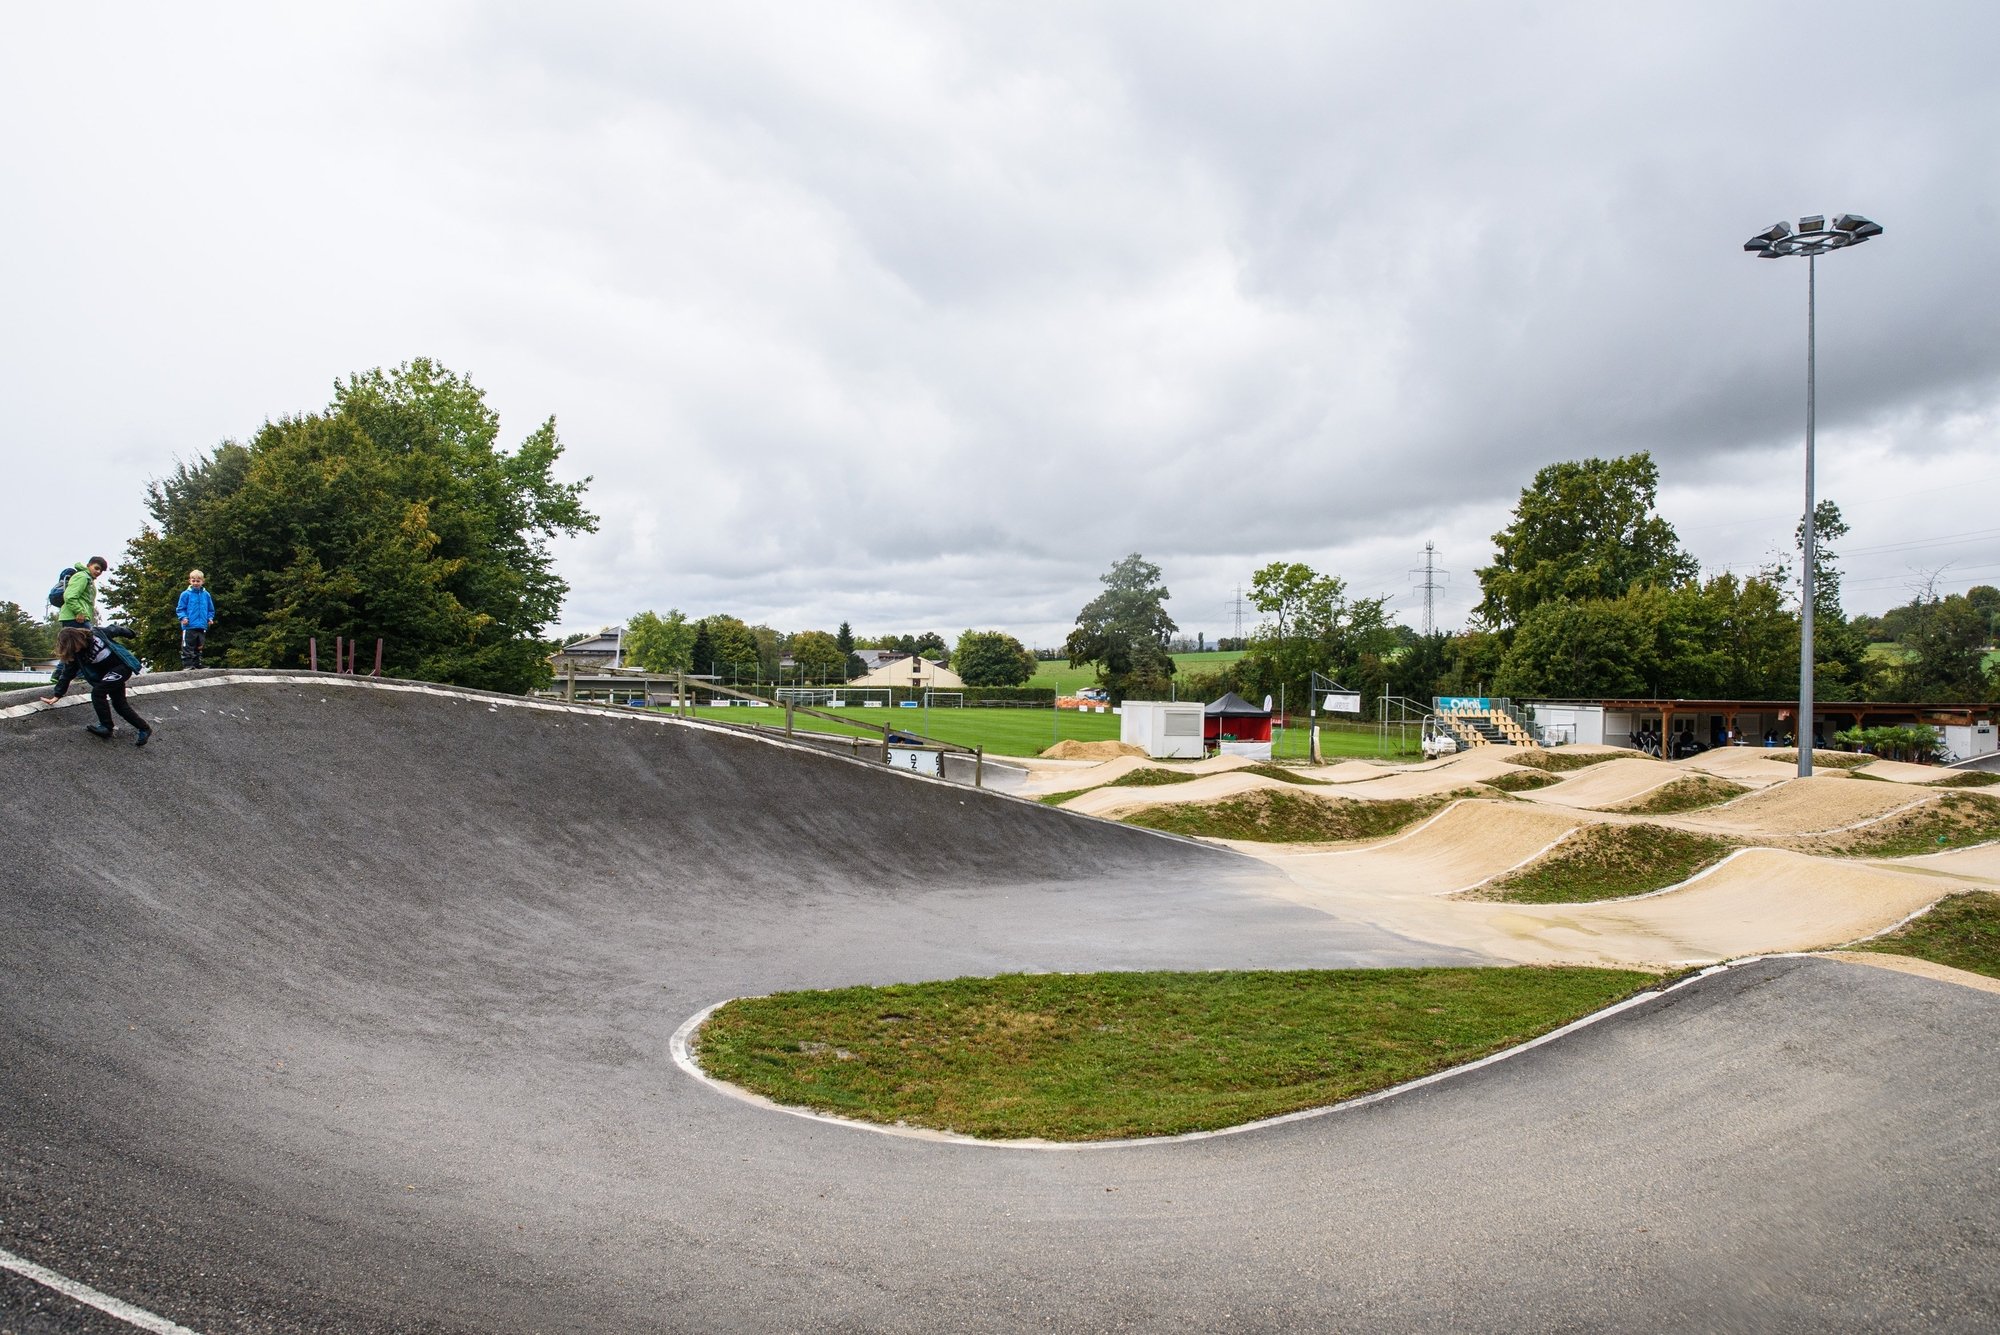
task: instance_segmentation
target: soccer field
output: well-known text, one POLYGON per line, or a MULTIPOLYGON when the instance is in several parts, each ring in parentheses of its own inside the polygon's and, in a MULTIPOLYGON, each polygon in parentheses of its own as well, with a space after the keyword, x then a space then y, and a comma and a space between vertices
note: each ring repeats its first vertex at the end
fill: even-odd
MULTIPOLYGON (((794 719, 795 730, 851 736, 879 736, 883 726, 966 747, 983 747, 988 755, 1035 756, 1061 740, 1097 741, 1118 739, 1121 719, 1116 715, 1041 708, 970 708, 896 709, 847 707, 820 711, 862 725, 848 726, 796 712, 794 719)), ((730 724, 784 728, 784 710, 776 707, 765 709, 733 706, 696 708, 695 717, 730 724)))
MULTIPOLYGON (((855 727, 797 713, 794 717, 795 730, 847 736, 877 736, 883 726, 966 747, 983 747, 987 755, 1033 757, 1061 740, 1096 741, 1119 739, 1121 718, 1108 712, 1101 714, 1066 710, 1003 708, 876 709, 850 707, 822 712, 854 721, 855 727)), ((1364 724, 1322 728, 1322 754, 1326 759, 1383 756, 1375 729, 1364 724)), ((693 716, 724 723, 782 729, 785 721, 782 708, 698 707, 693 716)), ((1274 759, 1304 761, 1310 743, 1304 726, 1279 730, 1274 740, 1274 759)), ((1421 758, 1414 748, 1407 752, 1387 754, 1390 759, 1421 758)))

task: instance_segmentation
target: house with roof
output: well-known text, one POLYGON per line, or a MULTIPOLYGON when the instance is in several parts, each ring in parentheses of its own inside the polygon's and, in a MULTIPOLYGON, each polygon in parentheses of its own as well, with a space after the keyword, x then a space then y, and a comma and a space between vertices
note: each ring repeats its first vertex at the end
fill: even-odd
POLYGON ((917 655, 881 650, 856 651, 869 670, 849 683, 854 686, 957 690, 964 687, 964 681, 948 668, 917 655))
POLYGON ((548 659, 558 677, 573 669, 580 674, 602 669, 622 667, 622 626, 611 626, 569 642, 548 659))

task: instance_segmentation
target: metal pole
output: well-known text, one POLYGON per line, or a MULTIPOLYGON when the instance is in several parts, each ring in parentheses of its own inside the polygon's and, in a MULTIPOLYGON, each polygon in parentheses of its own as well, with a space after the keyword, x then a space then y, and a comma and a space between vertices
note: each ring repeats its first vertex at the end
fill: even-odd
POLYGON ((1816 356, 1815 335, 1816 313, 1816 256, 1809 255, 1808 352, 1808 382, 1805 467, 1805 510, 1802 534, 1803 568, 1801 622, 1800 693, 1796 734, 1798 758, 1797 775, 1802 778, 1812 775, 1814 688, 1814 608, 1816 589, 1816 554, 1814 466, 1816 399, 1816 356))

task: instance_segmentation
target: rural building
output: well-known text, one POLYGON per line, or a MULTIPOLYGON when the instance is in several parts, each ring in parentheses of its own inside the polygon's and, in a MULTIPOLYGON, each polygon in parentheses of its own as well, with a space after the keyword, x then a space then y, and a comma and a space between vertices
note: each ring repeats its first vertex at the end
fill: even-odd
MULTIPOLYGON (((956 690, 963 689, 964 681, 949 669, 920 656, 897 653, 879 657, 885 651, 868 651, 876 655, 872 669, 848 684, 853 686, 956 690)), ((864 663, 870 662, 868 654, 863 653, 864 663)))
MULTIPOLYGON (((1606 699, 1528 700, 1522 703, 1538 725, 1546 745, 1576 742, 1635 747, 1634 737, 1649 732, 1670 740, 1685 733, 1709 748, 1731 739, 1744 746, 1789 744, 1797 739, 1797 701, 1721 699, 1689 700, 1606 699)), ((1940 728, 1948 753, 1961 760, 1996 750, 1995 705, 1976 702, 1917 703, 1815 701, 1812 733, 1815 746, 1829 746, 1835 733, 1854 728, 1925 725, 1940 728)))
POLYGON ((1204 706, 1199 702, 1126 701, 1121 706, 1121 742, 1141 748, 1152 758, 1202 758, 1205 752, 1204 706))
POLYGON ((559 677, 572 667, 579 673, 624 666, 621 652, 622 626, 612 626, 566 644, 555 654, 550 656, 549 661, 559 677))

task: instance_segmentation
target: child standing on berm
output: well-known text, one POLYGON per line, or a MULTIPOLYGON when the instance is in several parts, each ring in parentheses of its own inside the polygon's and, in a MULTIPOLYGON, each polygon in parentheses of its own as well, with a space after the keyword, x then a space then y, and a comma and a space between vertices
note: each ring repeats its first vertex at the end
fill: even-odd
POLYGON ((74 678, 80 674, 91 683, 91 700, 98 722, 85 730, 106 741, 115 733, 110 714, 113 710, 136 730, 135 746, 146 746, 151 734, 151 726, 133 710, 126 700, 126 683, 138 669, 128 653, 112 643, 113 638, 129 638, 132 632, 123 625, 94 629, 66 626, 59 630, 57 644, 58 667, 55 693, 41 699, 52 706, 65 694, 74 678))
POLYGON ((182 628, 182 668, 190 670, 201 668, 206 635, 215 618, 215 606, 212 594, 205 587, 204 571, 196 569, 188 572, 189 587, 181 593, 177 602, 176 615, 182 628))

